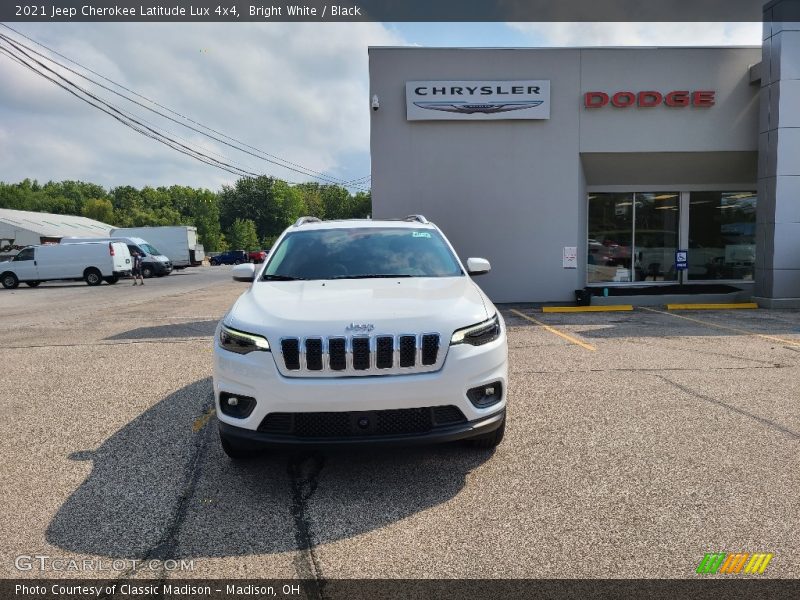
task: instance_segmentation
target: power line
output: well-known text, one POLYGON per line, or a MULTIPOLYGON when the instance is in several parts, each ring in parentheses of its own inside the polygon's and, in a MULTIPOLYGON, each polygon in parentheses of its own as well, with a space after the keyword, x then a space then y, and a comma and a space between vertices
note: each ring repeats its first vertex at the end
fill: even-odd
MULTIPOLYGON (((21 48, 24 48, 83 78, 144 108, 161 116, 208 137, 236 149, 243 151, 224 141, 209 135, 193 127, 183 124, 176 120, 155 110, 125 96, 99 83, 94 81, 50 58, 0 33, 0 38, 13 45, 18 51, 22 52, 29 58, 35 61, 40 65, 60 77, 57 73, 39 61, 35 59, 21 48)), ((306 176, 311 176, 310 174, 260 157, 250 152, 244 151, 248 154, 255 157, 299 173, 306 176)), ((332 180, 328 182, 339 185, 338 181, 332 180)), ((85 89, 81 88, 83 92, 89 94, 85 89)), ((70 85, 75 85, 71 81, 70 85)))
POLYGON ((173 118, 117 91, 106 86, 18 41, 0 33, 0 38, 19 45, 78 76, 98 86, 158 115, 230 147, 275 165, 315 179, 319 179, 335 185, 347 185, 367 191, 362 185, 353 185, 369 176, 346 182, 329 176, 325 174, 266 152, 227 135, 190 118, 128 88, 91 69, 5 24, 0 24, 11 31, 71 63, 138 97, 179 117, 238 144, 235 145, 173 118), (260 156, 239 146, 253 150, 264 156, 260 156))
POLYGON ((82 96, 77 92, 37 69, 4 46, 0 45, 0 52, 47 80, 95 108, 107 114, 124 125, 147 137, 155 140, 171 148, 211 166, 215 166, 228 172, 243 177, 258 177, 259 174, 248 171, 237 166, 220 161, 194 149, 179 143, 155 130, 144 125, 115 107, 99 99, 50 69, 55 75, 83 93, 110 108, 111 111, 82 96))

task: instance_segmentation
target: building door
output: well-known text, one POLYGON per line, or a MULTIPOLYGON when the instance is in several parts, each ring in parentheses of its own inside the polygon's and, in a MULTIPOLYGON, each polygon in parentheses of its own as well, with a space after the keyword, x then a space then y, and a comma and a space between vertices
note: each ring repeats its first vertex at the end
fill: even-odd
POLYGON ((681 199, 680 192, 628 192, 624 193, 594 193, 589 195, 587 278, 588 284, 617 283, 676 282, 679 277, 674 267, 675 252, 678 248, 681 199))

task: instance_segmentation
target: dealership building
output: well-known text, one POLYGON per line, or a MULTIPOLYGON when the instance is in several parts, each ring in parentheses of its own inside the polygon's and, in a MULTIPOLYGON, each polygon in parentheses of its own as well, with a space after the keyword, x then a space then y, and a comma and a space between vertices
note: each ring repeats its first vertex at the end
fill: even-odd
POLYGON ((490 259, 493 271, 479 281, 493 300, 500 302, 548 302, 573 300, 577 289, 590 288, 595 303, 619 302, 620 296, 645 303, 694 292, 732 299, 753 298, 767 307, 800 307, 800 24, 770 20, 785 0, 766 4, 761 47, 490 49, 460 48, 369 48, 373 211, 376 218, 421 213, 441 227, 462 257, 478 256, 490 259))

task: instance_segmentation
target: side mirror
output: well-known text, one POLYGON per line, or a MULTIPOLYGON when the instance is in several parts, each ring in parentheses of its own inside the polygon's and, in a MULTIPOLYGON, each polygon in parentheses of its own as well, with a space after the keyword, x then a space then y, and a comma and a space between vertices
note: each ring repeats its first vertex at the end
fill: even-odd
POLYGON ((232 276, 233 280, 243 282, 252 282, 255 278, 255 265, 251 263, 243 263, 245 264, 235 265, 232 270, 232 276))
POLYGON ((473 276, 485 274, 489 272, 491 268, 489 261, 483 258, 467 258, 467 270, 469 275, 473 276))

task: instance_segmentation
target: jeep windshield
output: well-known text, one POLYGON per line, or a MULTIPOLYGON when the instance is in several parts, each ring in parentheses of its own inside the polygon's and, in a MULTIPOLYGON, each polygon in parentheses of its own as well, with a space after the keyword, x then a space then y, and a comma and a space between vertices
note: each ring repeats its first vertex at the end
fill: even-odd
POLYGON ((442 236, 434 229, 388 228, 351 228, 320 229, 287 233, 272 255, 262 277, 264 281, 352 279, 409 277, 453 277, 463 275, 460 265, 442 236))

